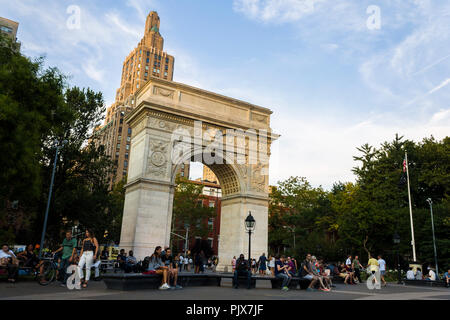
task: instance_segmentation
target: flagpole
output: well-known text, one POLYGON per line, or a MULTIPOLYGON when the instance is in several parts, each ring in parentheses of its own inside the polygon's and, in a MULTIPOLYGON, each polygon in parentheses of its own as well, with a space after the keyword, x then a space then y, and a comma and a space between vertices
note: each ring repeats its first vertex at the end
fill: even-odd
POLYGON ((409 171, 409 167, 408 163, 407 152, 405 151, 406 170, 407 176, 408 195, 409 201, 410 220, 411 228, 411 232, 412 240, 411 242, 413 250, 413 259, 415 263, 416 261, 416 252, 415 245, 414 232, 413 219, 412 212, 411 195, 410 190, 409 171))

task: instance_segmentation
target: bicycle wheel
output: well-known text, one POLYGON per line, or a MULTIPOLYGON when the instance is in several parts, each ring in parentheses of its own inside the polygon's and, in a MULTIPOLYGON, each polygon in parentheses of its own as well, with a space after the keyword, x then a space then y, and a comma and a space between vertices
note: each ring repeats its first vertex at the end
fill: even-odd
POLYGON ((49 284, 55 279, 56 275, 56 270, 54 264, 50 261, 44 261, 43 264, 42 274, 39 275, 37 279, 39 284, 45 286, 49 284))

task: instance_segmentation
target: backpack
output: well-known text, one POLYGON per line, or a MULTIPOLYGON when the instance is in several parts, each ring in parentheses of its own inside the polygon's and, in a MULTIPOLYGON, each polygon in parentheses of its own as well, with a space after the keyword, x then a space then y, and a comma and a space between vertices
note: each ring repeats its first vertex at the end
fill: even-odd
POLYGON ((141 269, 142 271, 146 271, 148 269, 150 261, 150 257, 148 256, 144 258, 141 264, 141 269))

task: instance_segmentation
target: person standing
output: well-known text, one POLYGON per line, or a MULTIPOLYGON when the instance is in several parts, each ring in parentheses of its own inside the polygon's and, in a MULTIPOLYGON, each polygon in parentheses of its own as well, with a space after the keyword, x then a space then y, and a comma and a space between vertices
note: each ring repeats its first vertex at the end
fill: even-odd
POLYGON ((98 242, 93 233, 93 232, 87 229, 85 233, 85 239, 83 240, 82 247, 80 254, 80 260, 78 264, 78 270, 82 285, 83 288, 87 288, 89 279, 90 281, 91 268, 96 259, 98 251, 98 242), (85 266, 86 276, 83 275, 83 267, 85 266))
POLYGON ((271 272, 272 276, 275 276, 275 259, 276 261, 275 257, 271 256, 270 258, 269 256, 269 268, 271 272))
POLYGON ((260 275, 264 275, 266 271, 267 267, 267 259, 265 255, 265 253, 263 253, 259 258, 258 262, 259 266, 259 271, 260 275))
POLYGON ((363 269, 363 267, 360 263, 359 258, 356 254, 355 257, 352 263, 353 267, 353 271, 354 271, 355 278, 357 278, 359 283, 361 283, 362 282, 360 274, 361 269, 363 269))
POLYGON ((348 255, 345 265, 350 267, 351 269, 352 261, 352 256, 350 255, 348 255))
POLYGON ((380 273, 381 280, 383 284, 383 286, 386 286, 386 282, 384 277, 386 272, 386 263, 384 259, 383 260, 381 255, 378 255, 378 262, 380 273))
POLYGON ((66 232, 65 238, 62 243, 60 248, 52 253, 55 254, 62 251, 61 261, 59 270, 60 276, 60 281, 62 286, 66 286, 67 277, 68 279, 67 269, 70 265, 73 259, 74 254, 76 250, 77 244, 77 240, 72 237, 72 231, 68 230, 66 232))
POLYGON ((234 256, 231 262, 232 266, 232 271, 235 272, 236 266, 236 257, 234 256))

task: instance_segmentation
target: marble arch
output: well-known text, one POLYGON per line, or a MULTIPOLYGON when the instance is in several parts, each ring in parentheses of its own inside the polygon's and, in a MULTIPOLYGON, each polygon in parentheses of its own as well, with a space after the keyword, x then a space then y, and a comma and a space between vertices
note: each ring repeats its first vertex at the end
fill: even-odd
POLYGON ((221 229, 219 239, 219 263, 218 270, 223 270, 233 257, 241 253, 248 254, 248 237, 245 232, 244 220, 250 210, 257 221, 255 233, 252 237, 252 252, 256 255, 267 252, 268 232, 268 159, 270 155, 270 143, 279 137, 270 129, 270 116, 272 112, 268 109, 183 84, 152 78, 137 92, 134 109, 125 119, 132 129, 130 159, 121 234, 120 247, 128 250, 132 249, 138 259, 150 255, 156 246, 169 246, 171 226, 175 175, 178 166, 191 160, 198 160, 198 155, 206 152, 208 143, 207 139, 197 141, 195 137, 204 137, 211 133, 224 133, 218 139, 224 143, 232 144, 231 152, 223 152, 220 147, 210 154, 218 153, 217 158, 221 160, 211 164, 200 157, 200 161, 209 166, 217 176, 222 187, 221 229), (237 139, 227 134, 228 130, 257 132, 255 148, 259 150, 267 150, 265 159, 258 158, 252 162, 249 138, 242 144, 237 144, 237 139), (179 143, 183 143, 184 151, 178 154, 179 143))

